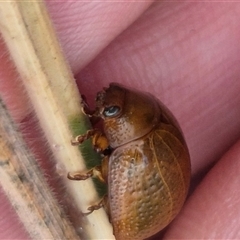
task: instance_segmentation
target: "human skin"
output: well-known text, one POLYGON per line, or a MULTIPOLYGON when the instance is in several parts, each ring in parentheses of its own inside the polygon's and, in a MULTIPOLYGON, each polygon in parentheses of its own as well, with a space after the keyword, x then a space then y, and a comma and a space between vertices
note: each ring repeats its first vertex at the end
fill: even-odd
MULTIPOLYGON (((170 226, 165 233, 165 239, 240 239, 240 233, 240 142, 237 141, 240 135, 240 110, 239 106, 240 98, 240 43, 240 4, 232 2, 207 3, 203 2, 157 2, 150 6, 152 2, 124 3, 96 2, 88 3, 64 1, 66 2, 47 2, 47 6, 54 23, 62 48, 76 78, 80 91, 93 103, 94 95, 110 82, 116 82, 152 93, 168 106, 178 120, 184 133, 190 151, 192 166, 193 185, 188 199, 183 209, 177 218, 170 226)), ((0 90, 16 121, 20 122, 27 118, 31 113, 26 97, 22 92, 15 72, 6 56, 6 51, 0 57, 0 90)), ((4 195, 0 191, 0 239, 24 239, 28 237, 10 208, 4 195)), ((3 43, 0 48, 4 49, 3 43)))

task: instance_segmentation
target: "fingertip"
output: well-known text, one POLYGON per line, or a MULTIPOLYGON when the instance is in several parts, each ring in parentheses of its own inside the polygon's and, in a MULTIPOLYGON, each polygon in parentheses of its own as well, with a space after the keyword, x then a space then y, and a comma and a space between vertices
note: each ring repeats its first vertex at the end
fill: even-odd
POLYGON ((240 190, 239 186, 240 178, 240 141, 233 146, 211 170, 187 202, 184 208, 178 218, 173 223, 166 234, 164 239, 240 239, 240 234, 239 230, 240 226, 240 190))

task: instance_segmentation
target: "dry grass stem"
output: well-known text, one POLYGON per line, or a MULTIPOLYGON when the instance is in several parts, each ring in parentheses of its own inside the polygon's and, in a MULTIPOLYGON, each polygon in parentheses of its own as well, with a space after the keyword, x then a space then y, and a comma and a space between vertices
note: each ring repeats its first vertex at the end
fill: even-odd
MULTIPOLYGON (((77 148, 72 146, 70 141, 76 133, 72 128, 73 125, 80 124, 82 131, 86 130, 86 120, 81 111, 80 97, 70 69, 66 63, 60 48, 44 5, 41 1, 21 1, 1 1, 0 6, 0 31, 23 82, 35 111, 48 143, 57 162, 56 165, 61 167, 65 173, 80 170, 85 170, 86 168, 81 154, 77 148)), ((100 209, 85 217, 79 228, 82 228, 86 239, 114 239, 111 226, 103 209, 100 209)), ((93 184, 91 180, 76 182, 68 180, 65 174, 63 180, 69 194, 74 200, 74 205, 78 206, 79 211, 86 212, 87 207, 91 204, 98 202, 98 197, 93 184)))
POLYGON ((64 213, 57 203, 44 178, 42 173, 36 163, 36 159, 31 154, 20 133, 11 119, 0 98, 0 111, 1 115, 0 122, 0 183, 4 192, 8 198, 32 239, 78 239, 76 232, 64 213))

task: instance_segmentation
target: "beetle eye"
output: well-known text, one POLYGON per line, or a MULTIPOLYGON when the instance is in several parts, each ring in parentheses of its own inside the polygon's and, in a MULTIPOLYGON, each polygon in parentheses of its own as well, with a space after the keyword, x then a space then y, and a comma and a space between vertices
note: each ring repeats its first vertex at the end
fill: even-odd
POLYGON ((107 117, 114 117, 119 113, 120 109, 118 106, 109 106, 111 107, 106 107, 103 112, 104 116, 107 117))

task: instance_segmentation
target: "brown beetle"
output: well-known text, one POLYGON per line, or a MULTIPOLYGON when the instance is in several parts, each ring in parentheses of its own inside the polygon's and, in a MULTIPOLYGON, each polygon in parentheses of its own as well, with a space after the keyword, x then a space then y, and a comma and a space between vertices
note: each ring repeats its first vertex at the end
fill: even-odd
POLYGON ((79 180, 83 180, 94 175, 108 183, 108 200, 100 203, 89 208, 91 212, 103 206, 107 208, 108 213, 113 226, 115 238, 119 240, 126 239, 143 239, 152 236, 170 223, 180 210, 185 200, 188 190, 190 179, 190 160, 188 150, 184 138, 176 120, 165 106, 150 94, 128 89, 116 83, 111 83, 109 87, 98 93, 96 99, 96 109, 91 111, 85 107, 85 112, 90 115, 103 119, 104 134, 97 130, 90 130, 84 135, 78 136, 73 144, 78 144, 91 137, 93 145, 97 151, 103 152, 110 147, 112 151, 109 156, 104 157, 102 165, 94 168, 84 174, 69 174, 69 179, 79 180))

